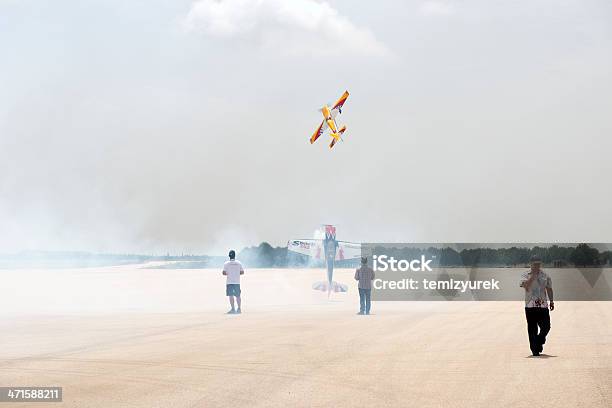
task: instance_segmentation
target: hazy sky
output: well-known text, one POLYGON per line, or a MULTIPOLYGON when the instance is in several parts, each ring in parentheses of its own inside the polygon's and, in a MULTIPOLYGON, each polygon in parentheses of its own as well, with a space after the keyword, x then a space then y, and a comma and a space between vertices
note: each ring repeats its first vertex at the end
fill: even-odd
POLYGON ((56 1, 0 0, 0 253, 27 249, 223 253, 227 248, 267 241, 280 245, 290 238, 309 237, 321 222, 338 224, 338 238, 353 241, 497 242, 520 241, 612 241, 612 4, 608 1, 394 1, 238 0, 56 1), (329 152, 327 136, 311 146, 307 140, 320 122, 319 105, 335 100, 346 88, 352 93, 339 120, 348 126, 345 141, 329 152))

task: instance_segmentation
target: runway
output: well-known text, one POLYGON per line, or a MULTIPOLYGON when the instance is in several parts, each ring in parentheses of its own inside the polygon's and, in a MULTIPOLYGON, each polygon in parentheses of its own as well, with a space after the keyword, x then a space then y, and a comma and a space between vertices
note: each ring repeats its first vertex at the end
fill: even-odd
POLYGON ((60 270, 0 270, 4 290, 0 303, 0 386, 63 386, 64 403, 20 403, 19 407, 243 407, 332 406, 505 407, 557 406, 606 407, 612 405, 612 302, 558 302, 551 315, 552 329, 542 357, 530 357, 522 302, 375 302, 370 316, 357 316, 358 302, 352 270, 336 270, 336 280, 349 285, 349 293, 327 296, 309 287, 324 276, 323 270, 248 270, 243 280, 243 315, 225 315, 224 281, 218 270, 159 270, 125 266, 107 268, 60 270))

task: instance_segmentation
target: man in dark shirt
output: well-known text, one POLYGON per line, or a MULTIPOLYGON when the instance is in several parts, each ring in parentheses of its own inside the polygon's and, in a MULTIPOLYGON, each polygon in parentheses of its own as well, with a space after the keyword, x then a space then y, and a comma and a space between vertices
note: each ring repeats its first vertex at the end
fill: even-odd
POLYGON ((362 263, 361 267, 356 270, 354 279, 359 282, 358 287, 360 299, 360 308, 359 315, 369 315, 370 311, 371 301, 371 291, 372 281, 374 280, 375 276, 374 272, 371 268, 367 266, 367 258, 362 256, 361 263, 362 263))

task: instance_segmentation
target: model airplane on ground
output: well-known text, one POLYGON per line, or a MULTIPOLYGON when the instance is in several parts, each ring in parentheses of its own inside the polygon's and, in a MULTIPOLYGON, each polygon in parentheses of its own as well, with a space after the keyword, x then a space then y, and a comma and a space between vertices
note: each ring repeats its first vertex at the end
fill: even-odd
POLYGON ((349 95, 349 91, 345 91, 344 93, 331 108, 326 103, 320 110, 324 118, 322 122, 310 139, 310 143, 313 143, 322 135, 326 128, 330 128, 330 136, 332 136, 332 140, 329 146, 331 150, 338 140, 342 140, 342 135, 347 129, 346 125, 343 125, 339 130, 335 119, 338 113, 342 113, 342 107, 346 101, 349 95))
POLYGON ((336 240, 336 228, 332 225, 323 225, 323 229, 325 233, 324 238, 318 239, 308 239, 290 240, 287 245, 288 250, 312 257, 318 260, 325 260, 327 268, 327 280, 314 283, 312 287, 316 290, 327 291, 329 296, 333 292, 347 292, 349 286, 333 281, 333 271, 335 261, 349 259, 357 259, 361 257, 361 244, 336 240))

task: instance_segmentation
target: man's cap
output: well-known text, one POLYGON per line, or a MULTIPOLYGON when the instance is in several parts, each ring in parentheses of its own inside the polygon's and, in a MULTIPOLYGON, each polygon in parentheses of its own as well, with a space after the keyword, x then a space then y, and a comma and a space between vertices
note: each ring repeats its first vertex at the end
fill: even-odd
POLYGON ((235 259, 235 252, 234 250, 230 250, 229 253, 229 258, 231 259, 235 259))
POLYGON ((367 257, 362 257, 361 259, 361 263, 363 264, 367 264, 367 257))
POLYGON ((530 263, 542 263, 542 260, 540 256, 536 255, 532 255, 530 259, 530 263))

